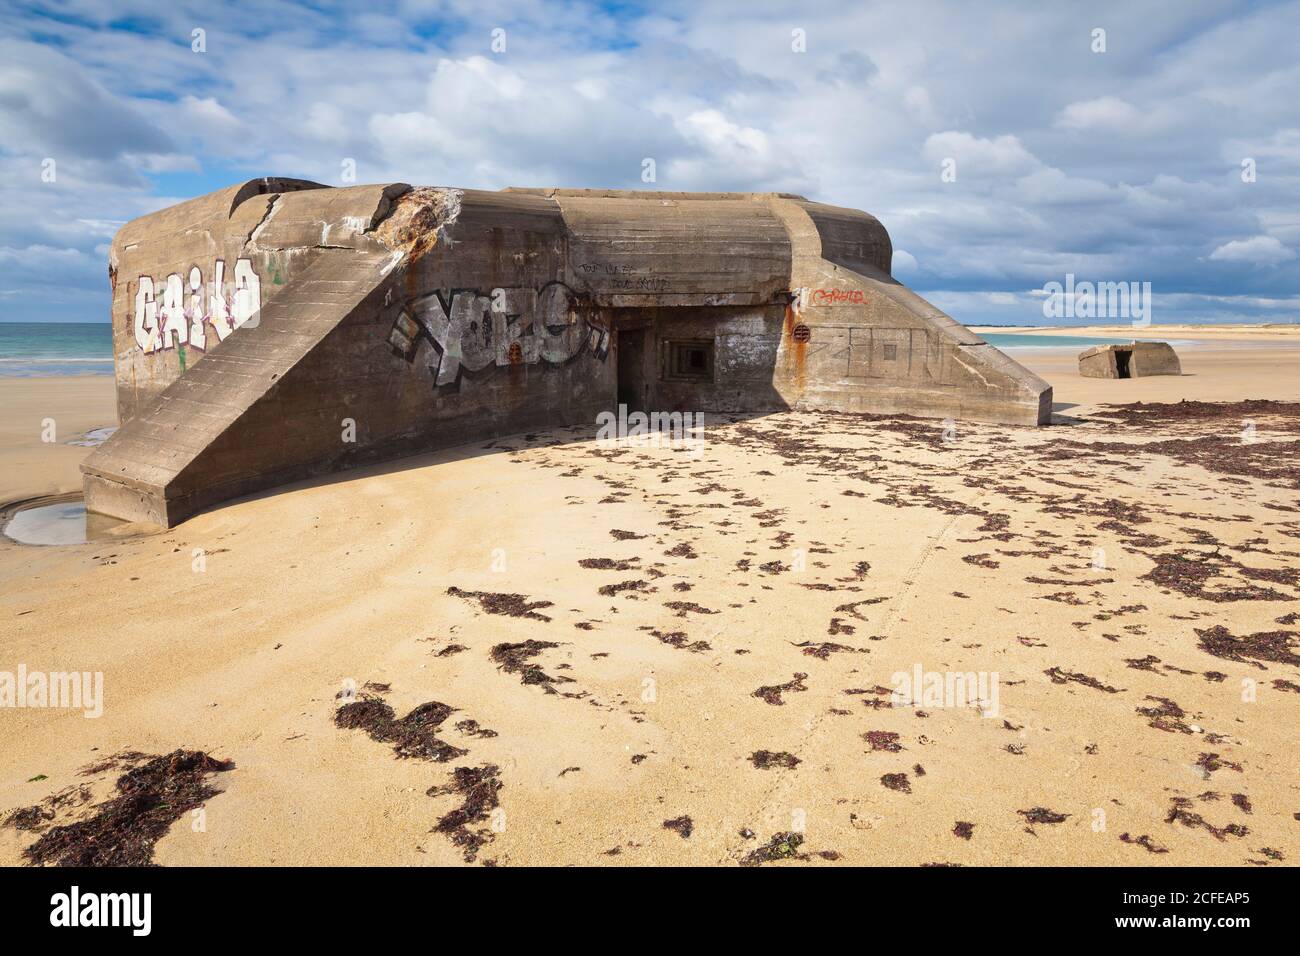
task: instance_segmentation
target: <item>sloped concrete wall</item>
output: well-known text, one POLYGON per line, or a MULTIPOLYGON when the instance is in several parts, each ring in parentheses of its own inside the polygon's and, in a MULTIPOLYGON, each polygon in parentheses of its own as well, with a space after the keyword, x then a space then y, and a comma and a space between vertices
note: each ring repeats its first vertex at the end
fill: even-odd
POLYGON ((1080 375, 1084 377, 1109 378, 1119 378, 1119 373, 1115 346, 1091 347, 1080 353, 1078 359, 1080 375))
POLYGON ((271 178, 250 181, 131 221, 118 232, 110 248, 111 303, 119 417, 124 422, 134 416, 217 345, 247 323, 256 323, 261 308, 271 302, 305 267, 316 250, 332 245, 356 246, 355 237, 387 212, 389 198, 409 188, 403 185, 333 189, 302 180, 271 178))
POLYGON ((1049 423, 1051 412, 1051 387, 894 279, 883 265, 892 254, 887 235, 876 220, 865 213, 777 197, 771 203, 785 221, 794 243, 792 278, 797 290, 787 316, 776 368, 777 387, 791 407, 913 415, 1030 425, 1049 423))
POLYGON ((1181 375, 1181 366, 1177 355, 1172 346, 1164 342, 1135 342, 1130 362, 1130 372, 1132 376, 1181 375))

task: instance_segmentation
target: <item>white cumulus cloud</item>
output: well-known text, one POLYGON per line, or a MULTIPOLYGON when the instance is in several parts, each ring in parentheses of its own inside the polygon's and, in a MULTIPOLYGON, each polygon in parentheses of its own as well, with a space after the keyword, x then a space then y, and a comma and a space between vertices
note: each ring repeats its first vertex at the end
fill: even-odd
POLYGON ((1056 118, 1055 125, 1070 130, 1115 129, 1130 126, 1138 121, 1140 113, 1134 106, 1124 100, 1114 96, 1105 96, 1093 99, 1071 103, 1056 118))
POLYGON ((1260 235, 1243 240, 1233 240, 1219 246, 1210 254, 1209 259, 1217 261, 1250 263, 1260 265, 1271 265, 1295 258, 1296 253, 1282 244, 1275 236, 1260 235))

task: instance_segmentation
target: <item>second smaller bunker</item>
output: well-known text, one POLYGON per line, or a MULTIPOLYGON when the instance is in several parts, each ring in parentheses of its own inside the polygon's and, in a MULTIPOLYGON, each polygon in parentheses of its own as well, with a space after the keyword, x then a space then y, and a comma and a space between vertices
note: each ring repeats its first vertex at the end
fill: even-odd
POLYGON ((1167 342, 1141 342, 1135 341, 1130 344, 1111 344, 1089 348, 1079 355, 1079 374, 1085 377, 1112 378, 1127 378, 1160 375, 1181 375, 1180 362, 1173 348, 1167 342))

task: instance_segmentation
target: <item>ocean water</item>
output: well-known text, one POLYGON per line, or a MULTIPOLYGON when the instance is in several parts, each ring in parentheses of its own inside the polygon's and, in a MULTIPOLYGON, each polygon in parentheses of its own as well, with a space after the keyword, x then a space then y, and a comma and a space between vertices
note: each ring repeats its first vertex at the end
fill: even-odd
POLYGON ((980 335, 985 341, 1001 350, 1011 350, 1031 348, 1085 348, 1098 345, 1125 344, 1132 342, 1132 338, 1112 338, 1066 335, 1040 335, 1025 333, 987 333, 980 335))
POLYGON ((85 323, 54 323, 0 322, 0 377, 29 377, 59 375, 113 374, 112 325, 107 322, 85 323))
MULTIPOLYGON (((107 323, 0 323, 0 377, 26 377, 60 375, 113 374, 113 359, 111 325, 107 323)), ((1133 339, 1066 335, 1043 336, 1025 333, 999 332, 983 334, 984 341, 1004 350, 1055 348, 1085 348, 1096 345, 1128 343, 1133 339)), ((1194 342, 1170 342, 1176 346, 1192 346, 1194 342)))

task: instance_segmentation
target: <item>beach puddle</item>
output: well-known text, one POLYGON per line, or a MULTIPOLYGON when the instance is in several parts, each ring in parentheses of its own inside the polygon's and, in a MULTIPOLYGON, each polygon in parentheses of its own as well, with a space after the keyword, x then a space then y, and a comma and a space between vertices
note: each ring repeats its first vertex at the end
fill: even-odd
POLYGON ((100 446, 118 430, 118 426, 104 426, 92 429, 75 439, 67 442, 68 445, 92 448, 100 446))
POLYGON ((80 545, 93 541, 122 536, 114 533, 118 529, 124 529, 127 523, 98 514, 88 514, 83 501, 79 496, 63 496, 56 498, 37 499, 12 506, 4 512, 3 534, 11 540, 23 545, 52 546, 80 545))

